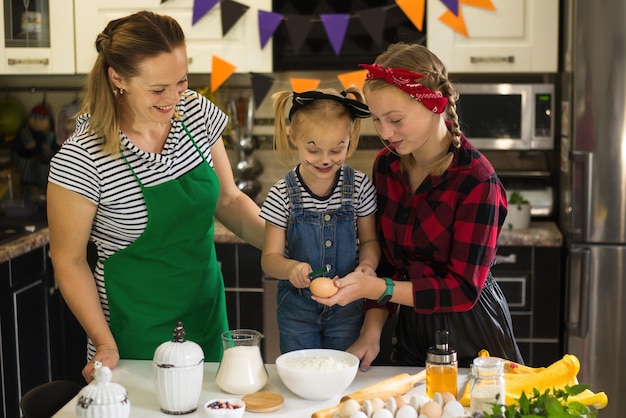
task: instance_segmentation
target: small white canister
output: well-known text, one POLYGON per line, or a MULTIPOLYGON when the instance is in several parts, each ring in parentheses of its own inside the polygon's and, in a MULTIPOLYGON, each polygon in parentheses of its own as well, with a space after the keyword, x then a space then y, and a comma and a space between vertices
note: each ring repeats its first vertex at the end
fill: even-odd
POLYGON ((119 384, 111 382, 112 373, 109 367, 103 366, 101 362, 97 361, 93 363, 95 369, 94 376, 94 380, 89 384, 82 388, 78 395, 78 400, 76 406, 76 414, 78 418, 128 418, 130 414, 130 402, 125 388, 119 384))
POLYGON ((202 389, 204 365, 204 354, 200 346, 194 342, 185 340, 185 332, 182 322, 178 322, 173 332, 173 340, 161 344, 155 351, 153 362, 153 374, 155 390, 162 412, 173 415, 182 415, 196 411, 202 389))

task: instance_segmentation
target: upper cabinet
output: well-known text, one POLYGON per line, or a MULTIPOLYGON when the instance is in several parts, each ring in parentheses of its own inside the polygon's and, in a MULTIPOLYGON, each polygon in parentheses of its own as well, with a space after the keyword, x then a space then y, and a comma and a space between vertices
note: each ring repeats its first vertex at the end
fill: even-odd
POLYGON ((0 9, 0 24, 2 28, 0 32, 0 74, 75 74, 74 47, 73 0, 55 0, 51 2, 47 0, 4 0, 4 5, 0 9), (54 8, 49 4, 54 2, 54 8))
POLYGON ((518 73, 522 72, 537 73, 555 73, 558 69, 558 0, 491 0, 496 10, 491 10, 460 4, 469 37, 456 32, 438 19, 447 9, 442 0, 427 0, 427 45, 445 64, 449 72, 464 73, 518 73))
POLYGON ((272 46, 270 42, 261 50, 257 13, 258 9, 270 11, 272 6, 272 0, 238 0, 238 3, 244 4, 250 7, 237 23, 223 37, 221 19, 221 6, 219 2, 199 21, 192 25, 193 5, 195 0, 171 0, 164 2, 160 0, 76 0, 74 5, 75 9, 76 45, 76 72, 80 74, 89 72, 96 58, 95 41, 97 36, 105 27, 110 20, 122 17, 134 12, 145 9, 174 17, 181 25, 186 35, 190 73, 210 73, 212 69, 212 59, 214 55, 228 62, 236 67, 235 72, 239 73, 254 72, 272 72, 272 46))

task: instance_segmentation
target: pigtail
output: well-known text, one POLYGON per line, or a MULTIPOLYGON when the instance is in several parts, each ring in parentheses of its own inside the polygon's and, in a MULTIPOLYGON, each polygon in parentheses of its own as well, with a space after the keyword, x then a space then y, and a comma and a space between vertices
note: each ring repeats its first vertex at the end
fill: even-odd
POLYGON ((272 94, 273 103, 274 119, 275 119, 273 144, 274 152, 278 159, 280 161, 287 165, 291 165, 293 158, 291 144, 287 132, 285 112, 286 105, 292 96, 292 91, 283 91, 272 94))

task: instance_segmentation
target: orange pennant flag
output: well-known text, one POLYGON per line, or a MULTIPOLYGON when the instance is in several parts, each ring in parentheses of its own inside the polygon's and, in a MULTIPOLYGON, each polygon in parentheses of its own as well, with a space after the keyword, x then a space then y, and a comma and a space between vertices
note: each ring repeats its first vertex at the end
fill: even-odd
POLYGON ((292 90, 297 93, 300 93, 305 91, 312 90, 316 89, 319 85, 321 80, 319 79, 312 79, 294 78, 290 78, 290 82, 292 87, 292 90))
POLYGON ((495 11, 496 9, 491 0, 459 0, 461 4, 465 4, 466 5, 495 11))
POLYGON ((211 86, 211 92, 215 92, 235 71, 236 67, 230 63, 214 55, 212 58, 211 86))
POLYGON ((351 72, 336 75, 345 90, 353 84, 361 89, 363 89, 365 78, 368 71, 366 70, 359 70, 351 72))
POLYGON ((421 32, 423 27, 424 16, 425 6, 425 0, 395 0, 395 2, 407 17, 417 29, 421 32))
POLYGON ((466 37, 470 37, 469 36, 461 8, 458 8, 458 16, 455 16, 454 13, 447 9, 439 18, 440 21, 451 28, 455 31, 461 34, 466 37))

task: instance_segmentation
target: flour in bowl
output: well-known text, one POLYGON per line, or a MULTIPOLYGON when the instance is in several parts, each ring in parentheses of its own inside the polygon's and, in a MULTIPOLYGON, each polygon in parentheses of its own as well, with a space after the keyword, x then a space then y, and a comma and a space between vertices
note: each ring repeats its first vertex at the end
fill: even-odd
POLYGON ((345 361, 335 359, 331 357, 321 356, 313 356, 311 357, 290 358, 285 360, 285 366, 296 371, 309 372, 319 372, 326 373, 348 368, 351 367, 349 363, 345 361))

